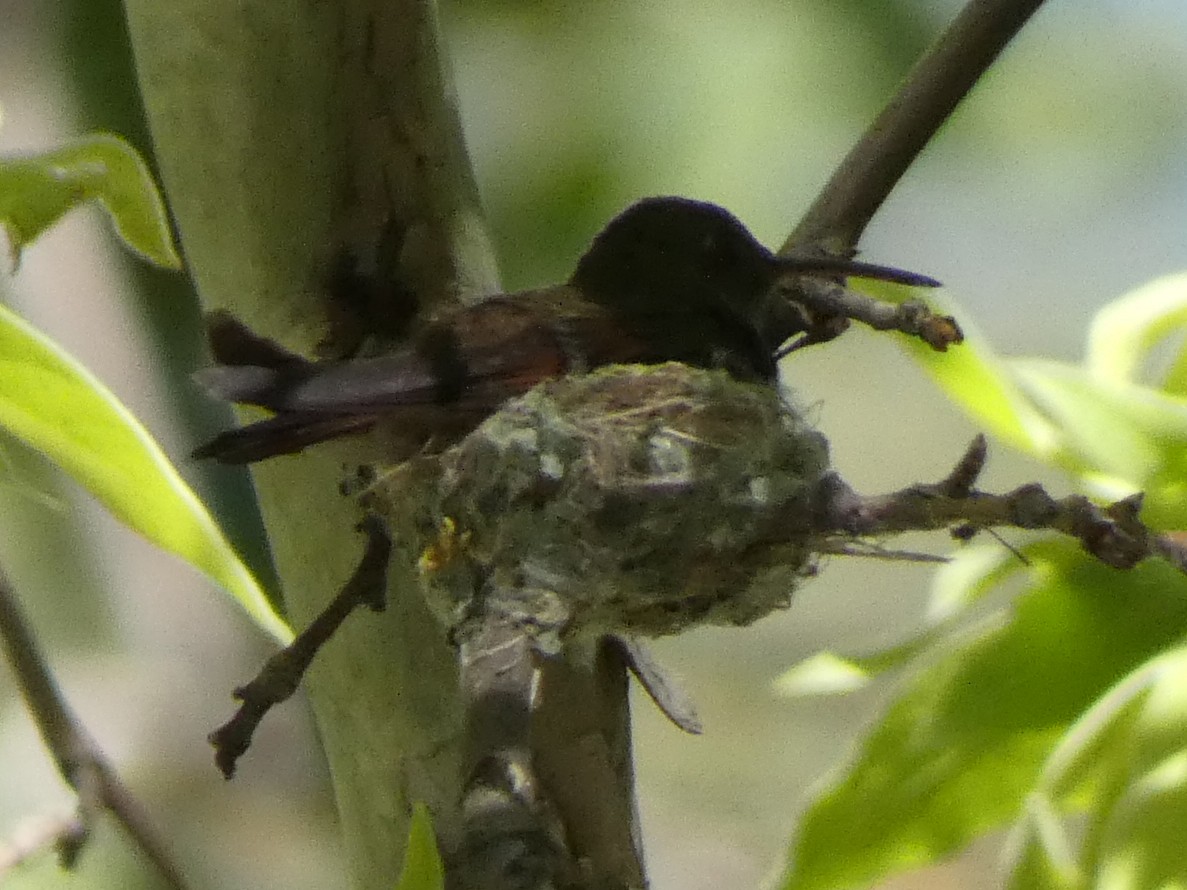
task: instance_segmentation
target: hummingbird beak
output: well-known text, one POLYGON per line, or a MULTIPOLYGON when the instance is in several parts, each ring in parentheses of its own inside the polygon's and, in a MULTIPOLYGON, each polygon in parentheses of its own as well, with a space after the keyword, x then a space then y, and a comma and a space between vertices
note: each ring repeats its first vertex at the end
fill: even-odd
MULTIPOLYGON (((921 301, 894 302, 888 303, 845 288, 810 288, 804 282, 786 281, 784 295, 790 305, 799 312, 801 321, 798 327, 785 320, 793 313, 782 312, 782 326, 776 325, 773 333, 789 335, 773 353, 775 361, 798 349, 831 340, 844 332, 854 319, 879 330, 894 329, 921 339, 938 351, 945 351, 948 346, 962 342, 963 335, 955 318, 933 314, 921 301)), ((785 276, 816 276, 869 278, 914 287, 941 287, 940 282, 928 276, 896 268, 836 257, 785 256, 775 258, 777 271, 785 276)))
POLYGON ((776 258, 777 268, 782 274, 797 275, 835 275, 841 277, 854 277, 880 280, 908 286, 933 288, 942 286, 940 282, 932 277, 888 266, 878 265, 840 257, 782 256, 776 258))

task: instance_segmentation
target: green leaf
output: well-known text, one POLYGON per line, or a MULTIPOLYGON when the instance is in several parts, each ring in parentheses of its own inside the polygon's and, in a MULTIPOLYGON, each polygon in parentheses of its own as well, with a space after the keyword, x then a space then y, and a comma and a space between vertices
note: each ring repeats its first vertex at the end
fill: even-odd
POLYGON ((1102 776, 1111 770, 1127 767, 1133 754, 1134 727, 1154 682, 1156 672, 1148 662, 1126 676, 1100 698, 1070 727, 1043 767, 1039 781, 1040 793, 1049 800, 1067 800, 1080 796, 1090 797, 1097 808, 1107 804, 1108 787, 1119 784, 1112 780, 1102 783, 1102 776))
POLYGON ((967 607, 1011 574, 1021 570, 1025 564, 1014 554, 997 544, 990 546, 965 548, 958 556, 938 569, 933 580, 933 590, 925 628, 921 633, 905 642, 862 657, 848 657, 825 651, 812 655, 790 668, 774 682, 775 693, 790 698, 845 694, 861 689, 880 676, 903 667, 931 651, 959 643, 960 638, 986 631, 990 623, 1001 623, 995 615, 953 635, 952 628, 967 607))
POLYGON ((1000 618, 994 614, 957 631, 951 629, 951 622, 928 627, 923 632, 901 644, 883 649, 864 657, 845 657, 829 651, 819 652, 794 665, 773 683, 776 694, 789 698, 801 698, 848 694, 863 688, 879 677, 933 654, 940 649, 957 645, 970 636, 983 633, 1001 624, 1000 618))
POLYGON ((783 673, 774 683, 776 693, 785 697, 811 697, 849 693, 865 687, 877 675, 877 670, 863 663, 861 659, 847 658, 829 651, 822 651, 806 658, 783 673))
POLYGON ((1004 857, 1007 867, 1008 879, 1006 883, 1007 890, 1074 890, 1082 885, 1081 875, 1076 866, 1065 826, 1049 800, 1041 794, 1032 794, 1027 801, 1023 815, 1016 825, 1007 843, 1004 857))
POLYGON ((1080 843, 1078 870, 1091 877, 1093 886, 1122 887, 1165 887, 1170 879, 1187 875, 1187 860, 1179 840, 1187 813, 1187 758, 1182 749, 1187 735, 1187 648, 1179 646, 1157 656, 1126 677, 1077 722, 1043 770, 1042 792, 1066 813, 1085 812, 1089 818, 1078 820, 1080 843))
POLYGON ((1181 351, 1162 391, 1137 384, 1136 377, 1149 351, 1168 335, 1181 332, 1187 315, 1187 275, 1162 279, 1104 308, 1093 324, 1087 366, 1031 359, 999 360, 960 309, 934 297, 928 301, 959 318, 967 336, 964 343, 940 354, 918 341, 904 339, 909 351, 958 405, 962 406, 984 429, 1015 447, 1082 477, 1102 497, 1117 498, 1141 489, 1147 492, 1148 521, 1166 527, 1187 525, 1187 348, 1181 351))
POLYGON ((230 592, 261 627, 283 643, 291 638, 291 631, 269 604, 262 590, 224 537, 221 530, 148 433, 114 395, 63 350, 8 309, 0 306, 0 426, 48 457, 96 497, 118 519, 163 549, 179 556, 230 592))
POLYGON ((853 770, 815 802, 803 820, 782 885, 787 890, 819 890, 860 886, 902 871, 927 865, 957 850, 982 833, 1007 823, 1029 788, 1038 764, 1057 736, 1056 728, 1015 733, 980 744, 928 726, 929 710, 943 705, 943 687, 954 681, 933 672, 930 683, 918 683, 907 698, 899 701, 866 741, 853 770))
POLYGON ((87 202, 97 201, 108 214, 125 245, 151 262, 167 268, 181 268, 181 261, 175 249, 163 201, 143 158, 127 142, 112 134, 94 134, 57 150, 37 155, 0 161, 0 225, 10 241, 15 265, 24 249, 67 212, 87 202))
POLYGON ((428 809, 423 803, 417 802, 413 807, 404 862, 396 890, 444 890, 444 870, 437 846, 428 809))
POLYGON ((1012 363, 1019 380, 1036 404, 1040 405, 1060 432, 1059 462, 1094 485, 1103 496, 1112 497, 1140 490, 1147 492, 1145 520, 1161 527, 1185 527, 1187 520, 1187 401, 1138 385, 1096 377, 1080 367, 1045 360, 1019 360, 1012 363))
POLYGON ((1118 802, 1102 843, 1097 885, 1112 890, 1141 890, 1187 886, 1187 845, 1182 832, 1187 822, 1187 751, 1178 751, 1154 767, 1131 786, 1118 802))
POLYGON ((1012 890, 1035 888, 1075 888, 1085 886, 1085 875, 1094 872, 1098 856, 1100 827, 1123 792, 1133 760, 1135 728, 1157 672, 1148 662, 1122 679, 1073 724, 1044 764, 1034 791, 1028 796, 1023 813, 1011 830, 1003 858, 1006 874, 1006 886, 1012 890), (1074 831, 1069 830, 1068 816, 1078 815, 1074 831))
MULTIPOLYGON (((1151 350, 1169 335, 1181 335, 1187 324, 1187 274, 1178 274, 1157 279, 1111 302, 1096 314, 1089 332, 1086 366, 1097 376, 1119 383, 1139 383, 1141 370, 1151 350)), ((1180 395, 1187 395, 1182 376, 1171 375, 1168 391, 1180 395)))
POLYGON ((939 627, 962 615, 966 610, 1008 578, 1024 569, 1026 564, 1018 555, 995 541, 988 544, 968 544, 946 563, 938 567, 933 577, 926 618, 929 626, 939 627))
POLYGON ((1014 602, 1015 619, 918 671, 861 747, 856 763, 835 785, 825 791, 804 816, 783 884, 784 890, 820 890, 856 886, 894 872, 935 862, 988 830, 1000 828, 1016 818, 1039 779, 1044 763, 1066 730, 1114 682, 1187 632, 1187 580, 1163 563, 1150 561, 1126 575, 1085 560, 1073 544, 1053 541, 1031 548, 1035 584, 1014 602))
POLYGON ((940 353, 916 339, 903 338, 904 347, 955 403, 962 407, 986 433, 994 435, 1021 451, 1041 457, 1048 456, 1056 440, 1049 422, 1036 409, 1016 384, 1007 364, 997 357, 990 345, 955 303, 937 296, 926 301, 937 311, 958 318, 965 336, 964 342, 940 353))

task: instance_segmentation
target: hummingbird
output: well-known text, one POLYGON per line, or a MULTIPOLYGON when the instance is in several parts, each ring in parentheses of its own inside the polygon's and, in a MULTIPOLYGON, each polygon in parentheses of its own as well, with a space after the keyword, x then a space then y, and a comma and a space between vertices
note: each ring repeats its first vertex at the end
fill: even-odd
POLYGON ((407 347, 380 356, 313 362, 255 334, 226 312, 213 313, 207 325, 215 365, 194 375, 199 384, 219 399, 269 409, 275 416, 224 433, 198 448, 193 456, 228 463, 247 463, 295 452, 328 439, 365 433, 380 425, 399 428, 393 458, 450 445, 469 432, 506 401, 546 379, 612 364, 652 364, 675 361, 703 368, 723 369, 741 381, 774 383, 781 346, 799 335, 815 342, 829 338, 829 327, 788 296, 784 283, 802 276, 829 278, 860 277, 931 288, 940 284, 929 276, 841 257, 774 255, 734 216, 717 205, 678 197, 652 197, 637 202, 615 217, 594 239, 565 284, 489 297, 474 305, 446 310, 426 322, 407 347))

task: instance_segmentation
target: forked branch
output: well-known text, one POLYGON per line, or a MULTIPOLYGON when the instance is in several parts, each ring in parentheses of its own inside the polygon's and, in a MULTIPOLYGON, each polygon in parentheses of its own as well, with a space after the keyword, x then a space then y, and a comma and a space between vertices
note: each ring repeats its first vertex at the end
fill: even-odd
MULTIPOLYGON (((46 830, 38 833, 37 844, 56 847, 63 868, 72 868, 88 840, 95 821, 104 812, 111 813, 172 889, 187 886, 179 869, 141 804, 124 784, 64 698, 42 656, 5 573, 0 568, 0 639, 23 698, 63 779, 77 794, 77 809, 72 817, 53 821, 46 830)), ((27 843, 7 857, 9 863, 0 862, 0 880, 8 865, 15 865, 31 853, 27 843)))

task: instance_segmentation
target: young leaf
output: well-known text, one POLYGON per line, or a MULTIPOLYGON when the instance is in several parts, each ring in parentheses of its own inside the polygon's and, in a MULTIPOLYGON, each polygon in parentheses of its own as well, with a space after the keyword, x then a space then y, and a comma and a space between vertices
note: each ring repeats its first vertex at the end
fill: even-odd
POLYGON ((989 830, 1002 827, 1015 818, 1038 781, 1046 759, 1069 725, 1119 678, 1187 633, 1187 581, 1166 565, 1152 561, 1125 575, 1085 560, 1070 543, 1052 542, 1031 550, 1036 584, 1016 600, 1014 620, 931 664, 915 675, 864 743, 853 767, 815 802, 803 820, 783 885, 786 890, 822 890, 854 886, 896 871, 932 863, 989 830))
POLYGON ((1178 751, 1165 759, 1129 787, 1117 803, 1102 841, 1096 885, 1120 890, 1181 887, 1187 875, 1187 844, 1183 844, 1183 827, 1187 822, 1187 752, 1178 751))
POLYGON ((289 628, 273 610, 249 570, 241 562, 210 515, 149 434, 114 395, 63 350, 8 309, 0 306, 0 426, 48 457, 95 496, 118 519, 166 551, 178 555, 230 592, 261 627, 283 643, 292 637, 289 628))
POLYGON ((904 667, 945 647, 950 648, 959 645, 968 637, 985 633, 1003 623, 998 616, 994 615, 953 632, 951 621, 927 627, 918 635, 901 644, 858 658, 841 656, 829 651, 819 652, 794 665, 774 681, 774 692, 786 698, 814 697, 845 694, 863 688, 879 677, 904 667))
POLYGON ((1006 886, 1009 890, 1076 890, 1083 882, 1072 855, 1065 825, 1044 796, 1033 793, 1027 800, 1022 818, 1018 821, 1007 845, 1005 856, 1009 877, 1006 886))
POLYGON ((93 134, 62 148, 42 154, 0 161, 0 225, 9 239, 15 265, 22 250, 71 209, 93 200, 107 212, 124 244, 150 262, 168 268, 181 268, 181 261, 175 249, 164 205, 144 159, 127 142, 112 134, 93 134))
MULTIPOLYGON (((995 436, 1024 452, 1045 458, 1054 444, 1054 431, 1017 386, 1006 365, 994 352, 985 337, 979 334, 966 313, 952 300, 941 294, 931 293, 926 302, 936 313, 958 318, 964 335, 964 342, 941 353, 916 338, 903 338, 899 340, 907 351, 928 373, 953 401, 967 411, 985 433, 995 436)), ((890 302, 899 302, 907 296, 918 299, 918 293, 876 281, 861 281, 860 290, 890 302)))
MULTIPOLYGON (((1163 339, 1174 334, 1181 334, 1187 321, 1187 274, 1178 274, 1157 279, 1113 301, 1098 312, 1089 331, 1086 366, 1092 373, 1110 381, 1124 383, 1141 383, 1140 373, 1150 351, 1163 339)), ((1179 395, 1187 395, 1177 383, 1172 391, 1179 395)))
POLYGON ((405 851, 405 858, 396 890, 444 890, 444 869, 437 847, 430 816, 426 806, 418 801, 414 806, 410 822, 409 836, 405 851))
POLYGON ((988 631, 990 623, 1001 624, 997 616, 954 632, 955 625, 968 607, 1008 576, 1023 569, 1025 565, 1017 556, 998 544, 991 546, 972 546, 963 550, 957 558, 939 568, 934 577, 926 625, 918 635, 904 642, 860 658, 846 657, 827 651, 817 653, 792 666, 774 682, 775 693, 788 698, 843 694, 862 688, 881 675, 904 667, 930 652, 960 644, 960 638, 988 631))
MULTIPOLYGON (((1123 679, 1073 726, 1044 767, 1036 797, 1050 802, 1050 809, 1063 815, 1083 813, 1071 835, 1078 843, 1066 845, 1076 871, 1089 877, 1093 886, 1124 887, 1162 887, 1174 877, 1187 874, 1187 862, 1178 839, 1187 810, 1187 758, 1182 749, 1187 731, 1187 648, 1180 645, 1152 659, 1123 679)), ((1014 868, 1025 867, 1025 863, 1011 862, 1014 868)))
POLYGON ((1040 404, 1059 430, 1061 464, 1104 490, 1107 495, 1140 490, 1146 493, 1144 519, 1155 526, 1187 527, 1187 514, 1182 497, 1187 470, 1187 402, 1151 388, 1092 375, 1080 367, 1058 362, 1031 359, 1012 362, 1017 378, 1036 404, 1040 404))

